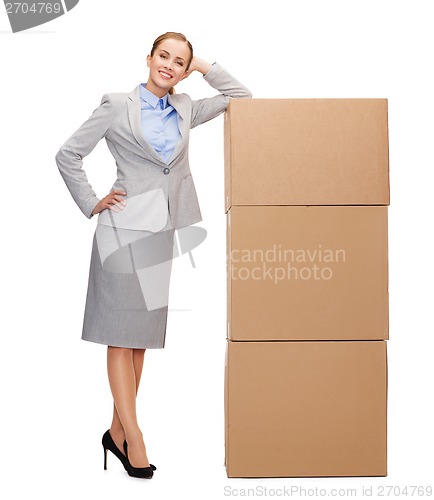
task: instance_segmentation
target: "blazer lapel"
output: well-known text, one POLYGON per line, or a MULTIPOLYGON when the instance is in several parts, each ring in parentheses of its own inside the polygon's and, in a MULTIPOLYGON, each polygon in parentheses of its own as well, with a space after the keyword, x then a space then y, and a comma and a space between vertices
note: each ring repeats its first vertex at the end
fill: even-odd
POLYGON ((132 90, 128 95, 127 102, 128 108, 128 112, 130 124, 133 134, 139 144, 140 144, 147 154, 160 163, 166 165, 160 156, 156 152, 154 148, 147 142, 143 134, 141 124, 141 112, 139 88, 140 84, 132 90))

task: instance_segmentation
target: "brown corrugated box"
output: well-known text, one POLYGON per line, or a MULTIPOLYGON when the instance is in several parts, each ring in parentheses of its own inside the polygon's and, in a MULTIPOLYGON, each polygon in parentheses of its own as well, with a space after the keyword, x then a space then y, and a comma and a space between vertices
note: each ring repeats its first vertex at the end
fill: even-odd
POLYGON ((232 206, 227 215, 227 339, 239 340, 388 340, 388 223, 387 206, 232 206))
POLYGON ((227 341, 225 376, 225 463, 228 477, 295 477, 338 476, 387 476, 386 458, 387 384, 387 354, 386 341, 267 342, 239 342, 227 341))
POLYGON ((387 206, 389 202, 387 99, 232 99, 225 116, 225 206, 227 214, 228 298, 228 333, 225 373, 225 463, 228 477, 384 476, 387 472, 386 440, 387 400, 388 276, 387 206))
POLYGON ((389 205, 389 172, 387 99, 232 99, 229 104, 225 116, 225 212, 233 205, 389 205))

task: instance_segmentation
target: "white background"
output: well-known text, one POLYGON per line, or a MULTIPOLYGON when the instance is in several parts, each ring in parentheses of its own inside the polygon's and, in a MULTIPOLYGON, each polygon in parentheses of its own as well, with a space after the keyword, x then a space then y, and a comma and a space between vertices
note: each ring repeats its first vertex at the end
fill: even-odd
MULTIPOLYGON (((263 487, 279 489, 294 486, 309 488, 351 488, 373 487, 374 498, 380 485, 427 485, 433 482, 432 350, 433 346, 432 295, 432 226, 434 80, 432 68, 434 33, 429 1, 254 1, 212 2, 196 1, 82 0, 69 14, 26 32, 12 34, 5 12, 0 13, 0 94, 2 201, 1 430, 0 449, 3 498, 153 498, 221 499, 231 488, 233 496, 243 488, 263 487), (390 301, 388 460, 389 475, 385 478, 261 479, 228 479, 224 466, 223 378, 225 345, 226 267, 223 155, 223 115, 191 131, 190 161, 208 238, 193 253, 195 269, 186 255, 176 260, 172 272, 166 349, 147 351, 137 408, 150 460, 159 468, 151 482, 129 478, 114 455, 109 455, 108 471, 104 471, 101 436, 111 423, 112 401, 106 374, 106 347, 80 340, 95 219, 87 220, 72 200, 53 159, 62 143, 88 118, 106 92, 129 91, 149 76, 145 61, 154 39, 165 31, 181 31, 191 40, 196 54, 210 62, 218 61, 252 91, 255 98, 376 97, 389 99, 391 205, 389 209, 390 301)), ((104 140, 84 161, 89 180, 100 198, 107 194, 115 178, 115 166, 104 140)), ((216 95, 198 72, 177 86, 177 92, 187 92, 194 98, 216 95)))

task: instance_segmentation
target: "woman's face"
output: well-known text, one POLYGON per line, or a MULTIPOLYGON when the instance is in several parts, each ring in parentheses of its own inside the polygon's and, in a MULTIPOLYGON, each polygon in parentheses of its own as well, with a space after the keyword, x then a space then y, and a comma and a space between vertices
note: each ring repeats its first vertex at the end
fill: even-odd
POLYGON ((191 54, 187 44, 181 40, 171 39, 166 39, 161 42, 155 50, 153 56, 147 55, 147 64, 150 69, 149 78, 146 87, 152 92, 160 97, 167 93, 170 88, 175 85, 186 76, 185 72, 187 68, 187 64, 190 62, 191 54))

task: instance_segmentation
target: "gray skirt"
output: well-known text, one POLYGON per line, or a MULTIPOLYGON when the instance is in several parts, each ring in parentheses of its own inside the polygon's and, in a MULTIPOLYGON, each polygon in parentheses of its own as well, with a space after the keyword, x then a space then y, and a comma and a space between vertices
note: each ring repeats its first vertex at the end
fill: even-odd
POLYGON ((168 308, 169 287, 173 256, 174 230, 170 223, 170 219, 162 231, 154 233, 142 230, 123 229, 98 223, 94 233, 82 333, 82 340, 113 346, 144 349, 164 348, 165 342, 168 308))

